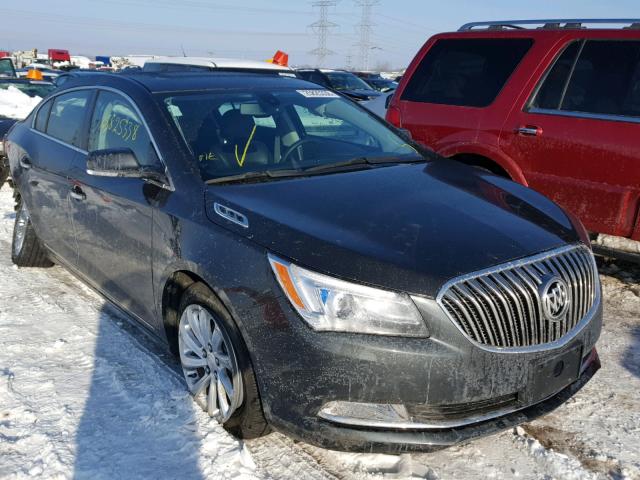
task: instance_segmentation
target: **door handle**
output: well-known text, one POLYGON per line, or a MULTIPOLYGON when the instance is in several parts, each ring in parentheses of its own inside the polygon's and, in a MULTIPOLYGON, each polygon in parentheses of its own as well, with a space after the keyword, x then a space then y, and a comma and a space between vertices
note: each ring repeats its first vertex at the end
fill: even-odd
POLYGON ((82 201, 86 199, 86 195, 83 191, 81 187, 77 185, 74 185, 70 190, 70 197, 76 200, 82 201))
POLYGON ((521 135, 534 136, 538 136, 542 135, 543 131, 542 128, 535 126, 528 125, 526 126, 522 126, 516 129, 516 133, 520 134, 521 135))
POLYGON ((32 167, 32 163, 31 162, 27 157, 23 157, 20 161, 19 163, 22 168, 26 170, 30 169, 32 167))

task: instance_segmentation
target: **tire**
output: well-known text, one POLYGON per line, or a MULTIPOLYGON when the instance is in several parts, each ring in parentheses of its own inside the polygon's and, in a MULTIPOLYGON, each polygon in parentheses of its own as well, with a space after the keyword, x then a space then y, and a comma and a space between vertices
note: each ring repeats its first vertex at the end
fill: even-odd
POLYGON ((10 170, 9 172, 9 167, 5 158, 0 158, 0 189, 2 188, 4 184, 7 180, 9 176, 10 170))
POLYGON ((240 332, 228 311, 210 289, 202 283, 193 283, 184 293, 180 301, 178 335, 179 355, 187 386, 198 404, 211 416, 217 419, 227 431, 239 438, 245 439, 256 438, 269 433, 269 427, 264 416, 254 372, 247 349, 240 332), (228 389, 220 388, 220 384, 234 387, 228 389), (233 391, 233 397, 226 395, 227 390, 233 391), (212 392, 218 393, 222 392, 223 400, 212 392), (211 386, 218 379, 216 389, 211 386), (206 345, 200 340, 207 338, 206 345), (230 409, 225 411, 225 404, 230 409))
POLYGON ((39 240, 32 225, 28 211, 18 195, 17 198, 16 209, 16 217, 14 227, 12 243, 12 262, 19 267, 51 267, 53 264, 49 258, 46 250, 39 240))

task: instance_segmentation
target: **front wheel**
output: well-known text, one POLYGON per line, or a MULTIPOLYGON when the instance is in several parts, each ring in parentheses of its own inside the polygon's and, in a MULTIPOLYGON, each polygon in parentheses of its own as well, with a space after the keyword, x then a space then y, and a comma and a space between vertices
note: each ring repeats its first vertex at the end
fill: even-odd
POLYGON ((12 260, 15 265, 22 267, 51 267, 53 264, 48 257, 46 250, 39 240, 32 225, 30 215, 24 202, 18 197, 12 243, 12 260))
POLYGON ((240 438, 253 438, 261 436, 269 431, 263 413, 254 373, 245 344, 237 327, 224 306, 206 286, 200 283, 195 283, 187 289, 181 301, 178 337, 180 360, 187 385, 196 402, 231 433, 240 438))

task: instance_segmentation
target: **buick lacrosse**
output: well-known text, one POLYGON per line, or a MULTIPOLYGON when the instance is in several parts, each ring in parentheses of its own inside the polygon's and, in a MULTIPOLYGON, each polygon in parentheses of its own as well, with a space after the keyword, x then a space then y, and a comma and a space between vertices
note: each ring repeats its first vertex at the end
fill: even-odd
POLYGON ((595 345, 600 333, 602 313, 600 284, 587 233, 578 220, 538 193, 498 176, 437 157, 345 97, 306 81, 247 73, 140 73, 73 75, 9 132, 6 147, 15 186, 16 218, 11 257, 19 267, 63 265, 165 342, 179 358, 187 385, 197 402, 232 434, 249 439, 274 429, 306 442, 342 450, 391 451, 430 450, 496 432, 551 411, 578 391, 600 367, 595 345))

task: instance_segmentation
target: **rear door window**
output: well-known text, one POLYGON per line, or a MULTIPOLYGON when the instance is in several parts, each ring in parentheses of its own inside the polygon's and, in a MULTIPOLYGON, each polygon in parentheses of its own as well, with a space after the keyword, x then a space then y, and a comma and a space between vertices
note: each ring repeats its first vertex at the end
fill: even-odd
POLYGON ((135 153, 138 162, 142 165, 153 165, 157 163, 157 157, 151 152, 152 146, 150 137, 139 116, 129 102, 119 94, 107 91, 100 91, 97 98, 91 122, 89 136, 89 151, 128 148, 135 153))
POLYGON ((640 117, 640 41, 594 41, 586 41, 577 61, 560 107, 561 110, 597 114, 640 117))
POLYGON ((53 102, 53 99, 45 103, 39 110, 36 117, 35 125, 35 129, 41 132, 46 132, 47 122, 53 102))
POLYGON ((66 143, 73 145, 77 147, 81 147, 83 128, 86 116, 88 102, 92 94, 90 90, 80 90, 60 95, 54 98, 46 130, 47 134, 66 143))
POLYGON ((438 40, 427 53, 414 73, 402 95, 402 100, 460 106, 485 107, 493 102, 515 69, 533 44, 533 40, 524 38, 513 38, 509 39, 450 39, 438 40))
POLYGON ((577 41, 570 44, 561 54, 546 76, 531 105, 532 108, 549 109, 558 109, 578 53, 583 42, 577 41))

